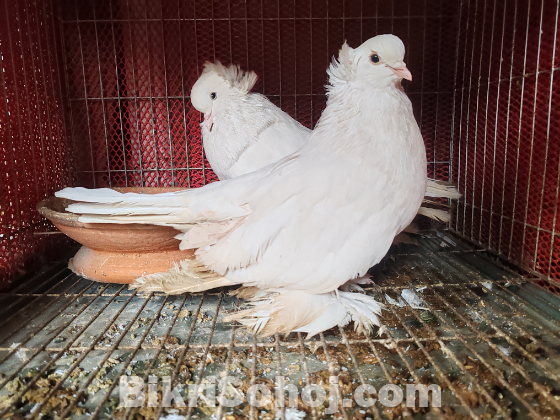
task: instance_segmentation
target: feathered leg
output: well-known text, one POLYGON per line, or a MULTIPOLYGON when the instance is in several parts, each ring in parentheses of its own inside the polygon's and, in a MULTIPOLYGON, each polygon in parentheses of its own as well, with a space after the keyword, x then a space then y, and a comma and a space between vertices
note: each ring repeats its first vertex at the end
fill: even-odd
POLYGON ((206 267, 195 260, 183 260, 168 271, 161 273, 157 273, 141 277, 135 280, 130 286, 131 289, 137 289, 142 292, 162 291, 168 294, 179 294, 188 292, 193 293, 199 292, 219 287, 235 285, 236 283, 232 282, 224 277, 207 269, 206 267))
POLYGON ((338 325, 344 326, 354 320, 356 331, 369 334, 374 326, 380 326, 378 316, 381 312, 382 304, 376 301, 371 297, 363 294, 342 292, 343 291, 314 295, 299 291, 269 290, 260 290, 248 301, 251 308, 237 312, 224 318, 224 322, 236 321, 246 326, 262 336, 269 336, 278 333, 287 334, 293 331, 298 332, 306 332, 308 338, 338 325))

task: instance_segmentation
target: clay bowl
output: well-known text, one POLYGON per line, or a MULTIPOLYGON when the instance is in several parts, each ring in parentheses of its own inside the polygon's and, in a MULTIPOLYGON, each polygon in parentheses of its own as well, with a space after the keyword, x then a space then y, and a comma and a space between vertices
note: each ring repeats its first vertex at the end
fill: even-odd
MULTIPOLYGON (((83 245, 74 257, 69 261, 69 268, 76 273, 86 278, 101 282, 129 284, 138 277, 149 274, 166 271, 177 261, 195 258, 192 250, 180 251, 179 246, 180 241, 174 238, 179 232, 171 227, 157 226, 141 224, 92 224, 79 222, 77 215, 64 211, 72 201, 56 197, 50 197, 40 202, 37 206, 39 213, 50 220, 60 231, 83 245)), ((128 187, 114 189, 121 192, 129 192, 149 194, 178 191, 183 188, 154 188, 128 187)))

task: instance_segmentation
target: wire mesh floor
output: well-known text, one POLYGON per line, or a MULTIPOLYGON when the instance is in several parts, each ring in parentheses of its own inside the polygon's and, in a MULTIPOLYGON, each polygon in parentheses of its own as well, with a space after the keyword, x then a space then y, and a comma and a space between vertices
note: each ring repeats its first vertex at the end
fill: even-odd
MULTIPOLYGON (((483 249, 475 249, 449 233, 438 231, 423 237, 417 245, 395 246, 381 264, 371 271, 374 283, 365 290, 386 304, 382 317, 385 328, 369 337, 354 333, 352 326, 330 330, 308 341, 300 334, 259 339, 240 327, 221 322, 222 316, 244 305, 224 290, 213 293, 172 296, 156 293, 141 296, 125 286, 92 282, 70 272, 63 261, 25 278, 0 295, 0 418, 167 418, 293 418, 294 411, 275 407, 274 394, 270 404, 259 408, 244 402, 236 407, 154 407, 123 408, 119 406, 119 376, 136 375, 144 379, 147 387, 149 376, 169 377, 187 402, 188 384, 204 384, 210 377, 237 376, 243 381, 239 388, 246 392, 250 385, 261 383, 273 389, 277 374, 300 389, 307 384, 317 384, 329 390, 329 377, 337 376, 339 409, 333 418, 397 418, 407 416, 415 418, 560 418, 560 297, 493 260, 483 249), (403 386, 413 383, 441 385, 441 407, 407 407, 405 402, 393 408, 375 404, 368 409, 342 400, 351 398, 359 384, 371 384, 378 390, 387 383, 403 386)), ((310 418, 324 418, 325 406, 307 407, 299 398, 298 409, 310 418)))

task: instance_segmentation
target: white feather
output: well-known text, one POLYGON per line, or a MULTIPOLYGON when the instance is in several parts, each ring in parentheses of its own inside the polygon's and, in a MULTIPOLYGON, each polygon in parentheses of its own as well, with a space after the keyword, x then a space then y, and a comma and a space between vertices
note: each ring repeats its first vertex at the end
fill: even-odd
POLYGON ((453 199, 458 199, 461 197, 461 193, 458 191, 454 185, 443 181, 431 179, 429 177, 427 185, 426 197, 441 197, 453 199))

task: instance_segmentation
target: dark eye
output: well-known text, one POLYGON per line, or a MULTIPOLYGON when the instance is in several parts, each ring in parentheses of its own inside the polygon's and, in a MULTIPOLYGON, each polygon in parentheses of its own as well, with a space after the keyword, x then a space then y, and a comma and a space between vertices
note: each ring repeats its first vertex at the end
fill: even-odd
POLYGON ((372 54, 370 58, 373 63, 379 63, 380 61, 380 59, 378 55, 376 54, 372 54))
POLYGON ((216 92, 212 92, 210 95, 211 99, 214 100, 218 97, 217 96, 216 92))

